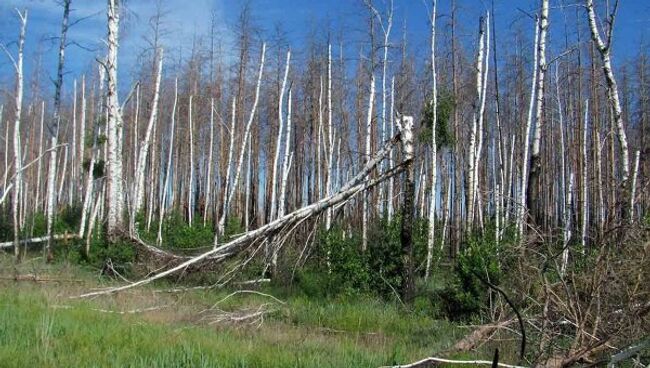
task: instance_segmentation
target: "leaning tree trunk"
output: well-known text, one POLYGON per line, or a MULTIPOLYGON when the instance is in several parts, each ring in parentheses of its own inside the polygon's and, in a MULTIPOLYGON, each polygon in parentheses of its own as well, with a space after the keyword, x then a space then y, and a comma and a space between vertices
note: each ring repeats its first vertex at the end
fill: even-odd
MULTIPOLYGON (((131 222, 133 227, 137 213, 142 209, 145 189, 144 181, 146 165, 154 127, 157 121, 158 106, 160 93, 160 87, 162 75, 163 55, 163 50, 158 50, 158 61, 155 80, 154 93, 149 119, 144 138, 137 157, 137 162, 135 183, 135 187, 133 191, 134 196, 133 201, 132 217, 131 222)), ((153 156, 151 162, 153 166, 154 158, 153 156)))
MULTIPOLYGON (((615 79, 611 62, 611 47, 612 37, 618 1, 615 4, 615 8, 608 21, 609 27, 606 37, 606 43, 602 38, 596 23, 596 17, 594 9, 593 0, 586 0, 586 5, 589 25, 592 39, 600 53, 607 85, 608 99, 613 108, 614 120, 616 127, 616 131, 621 150, 621 168, 622 172, 621 185, 621 189, 623 192, 623 198, 630 194, 628 186, 628 182, 630 170, 628 141, 624 124, 622 107, 620 101, 617 83, 615 79)), ((630 211, 623 210, 623 216, 629 215, 630 211)), ((624 199, 623 203, 628 204, 624 199)))

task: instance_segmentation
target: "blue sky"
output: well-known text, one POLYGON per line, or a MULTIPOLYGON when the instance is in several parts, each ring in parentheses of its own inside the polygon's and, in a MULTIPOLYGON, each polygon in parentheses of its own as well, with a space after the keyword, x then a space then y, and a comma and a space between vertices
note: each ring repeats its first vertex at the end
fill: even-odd
MULTIPOLYGON (((276 25, 281 23, 291 45, 298 49, 310 30, 322 37, 329 23, 335 31, 342 30, 351 41, 361 39, 366 26, 366 13, 359 0, 251 0, 255 22, 270 38, 276 25)), ((15 45, 10 44, 17 39, 18 23, 14 11, 15 7, 29 9, 25 67, 29 76, 37 64, 37 51, 41 49, 43 56, 42 63, 46 79, 54 74, 56 59, 56 41, 49 39, 59 33, 61 9, 56 0, 0 0, 0 40, 15 52, 15 45)), ((164 8, 170 11, 166 19, 167 34, 164 41, 168 49, 190 49, 193 35, 207 33, 211 23, 211 13, 215 14, 226 53, 234 38, 233 28, 243 1, 231 0, 163 0, 164 8)), ((620 0, 619 16, 616 26, 614 56, 617 65, 636 53, 642 40, 650 41, 650 0, 620 0)), ((155 11, 155 0, 128 0, 129 14, 125 19, 120 54, 121 74, 126 77, 137 61, 137 56, 145 45, 144 37, 148 31, 148 21, 155 11)), ((70 30, 69 39, 87 47, 100 49, 105 32, 105 0, 73 0, 72 20, 89 17, 70 30)), ((406 24, 410 46, 424 56, 428 47, 428 10, 423 0, 395 0, 394 40, 401 37, 402 26, 406 24)), ((532 21, 520 10, 534 12, 539 0, 495 0, 495 12, 500 46, 505 47, 514 29, 521 28, 532 38, 532 21)), ((478 18, 490 5, 490 0, 457 0, 459 7, 460 34, 468 44, 474 42, 478 18)), ((563 38, 564 14, 568 18, 569 28, 573 33, 576 10, 575 2, 580 0, 551 0, 551 37, 563 38), (568 4, 563 12, 558 7, 568 4)), ((78 75, 87 69, 97 54, 72 45, 67 52, 66 78, 78 75)), ((0 82, 11 81, 12 68, 3 53, 0 57, 0 82)), ((439 0, 439 24, 446 24, 451 0, 439 0)), ((385 0, 374 0, 379 8, 385 0)))

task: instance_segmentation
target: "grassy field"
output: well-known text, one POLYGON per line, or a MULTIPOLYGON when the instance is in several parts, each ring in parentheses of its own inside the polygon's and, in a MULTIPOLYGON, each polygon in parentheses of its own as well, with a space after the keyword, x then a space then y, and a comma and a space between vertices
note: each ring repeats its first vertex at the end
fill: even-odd
POLYGON ((87 300, 69 298, 95 288, 107 286, 115 282, 98 275, 98 271, 64 263, 45 266, 40 259, 24 262, 17 270, 10 256, 0 256, 0 366, 5 367, 330 367, 373 367, 414 361, 445 349, 469 331, 446 321, 436 320, 421 313, 405 312, 401 307, 368 297, 352 297, 318 300, 270 289, 258 290, 270 296, 251 293, 236 293, 226 290, 206 290, 178 293, 168 292, 170 286, 160 284, 131 291, 127 293, 87 300), (34 275, 42 281, 14 280, 16 274, 34 275), (262 317, 244 318, 259 311, 266 311, 262 317))

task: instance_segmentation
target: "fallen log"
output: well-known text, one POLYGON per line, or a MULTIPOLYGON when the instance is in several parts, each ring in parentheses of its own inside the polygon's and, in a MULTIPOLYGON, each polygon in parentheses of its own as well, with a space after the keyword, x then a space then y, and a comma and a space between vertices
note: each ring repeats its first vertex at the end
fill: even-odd
POLYGON ((194 257, 145 279, 129 284, 104 290, 86 293, 72 298, 84 298, 112 294, 147 284, 172 274, 211 257, 237 254, 246 245, 257 239, 264 238, 286 227, 321 213, 329 208, 348 200, 357 194, 366 190, 402 172, 404 167, 411 160, 406 160, 391 169, 376 179, 368 181, 367 176, 386 158, 388 154, 400 140, 400 132, 394 137, 388 141, 366 164, 359 173, 349 181, 336 193, 305 207, 296 210, 261 227, 243 234, 231 241, 211 250, 194 257))
POLYGON ((506 319, 508 320, 501 321, 494 324, 479 326, 472 332, 454 344, 452 348, 445 353, 452 353, 465 352, 473 350, 476 348, 497 330, 505 327, 514 322, 514 319, 506 319))
MULTIPOLYGON (((450 364, 477 365, 485 365, 492 366, 494 362, 486 360, 456 360, 433 357, 429 357, 418 361, 407 364, 402 365, 386 366, 379 368, 422 368, 426 367, 450 364)), ((501 363, 496 363, 497 366, 507 368, 526 368, 521 366, 507 364, 501 363)))
MULTIPOLYGON (((34 244, 43 243, 48 241, 48 236, 42 236, 44 237, 39 237, 27 239, 20 240, 19 244, 21 245, 30 244, 34 244)), ((78 234, 58 234, 52 236, 53 240, 66 240, 79 239, 78 234)), ((4 242, 0 243, 0 249, 13 248, 15 242, 12 241, 8 242, 4 242)))

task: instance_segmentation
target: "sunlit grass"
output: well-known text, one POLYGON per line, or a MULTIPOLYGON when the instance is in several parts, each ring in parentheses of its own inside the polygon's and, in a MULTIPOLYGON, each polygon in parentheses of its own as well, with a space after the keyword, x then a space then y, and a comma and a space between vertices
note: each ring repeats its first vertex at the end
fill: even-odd
MULTIPOLYGON (((68 298, 92 287, 104 286, 111 281, 98 277, 96 271, 72 265, 57 264, 38 271, 39 276, 67 282, 17 282, 4 279, 0 283, 0 365, 4 367, 290 367, 374 367, 411 361, 445 349, 467 331, 445 321, 436 320, 423 313, 407 312, 399 304, 387 303, 368 296, 317 299, 270 289, 265 292, 276 295, 286 304, 274 303, 276 311, 266 316, 263 323, 221 324, 209 325, 198 317, 198 313, 231 293, 227 290, 197 291, 180 294, 156 293, 154 287, 138 289, 134 292, 85 301, 73 300, 68 298), (98 310, 124 311, 160 304, 164 309, 150 313, 125 314, 107 313, 98 310)), ((269 298, 258 295, 243 294, 233 296, 218 306, 223 309, 233 310, 269 302, 269 298)), ((11 274, 9 257, 4 257, 0 271, 5 276, 11 274)), ((21 265, 21 274, 42 266, 38 260, 30 265, 21 265)), ((159 289, 167 286, 158 284, 159 289)))

